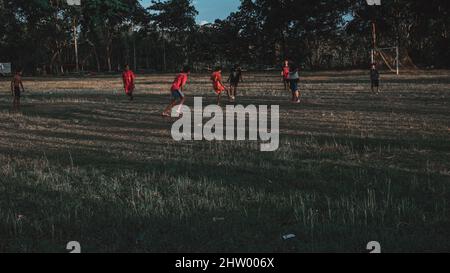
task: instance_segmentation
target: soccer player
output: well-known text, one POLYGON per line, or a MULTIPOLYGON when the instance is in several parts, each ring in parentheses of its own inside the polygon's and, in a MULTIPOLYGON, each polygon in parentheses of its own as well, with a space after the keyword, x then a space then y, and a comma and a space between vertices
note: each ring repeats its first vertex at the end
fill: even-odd
POLYGON ((124 67, 124 71, 122 75, 124 90, 127 96, 129 97, 130 101, 131 101, 134 99, 133 94, 135 87, 135 74, 130 69, 129 65, 127 63, 124 67))
POLYGON ((220 101, 222 92, 226 90, 228 92, 227 88, 225 86, 222 81, 222 69, 221 67, 217 67, 214 71, 211 76, 211 80, 213 84, 213 88, 218 97, 217 101, 217 105, 221 106, 220 105, 220 101))
POLYGON ((239 64, 236 64, 233 68, 230 74, 228 81, 230 84, 229 93, 230 101, 234 102, 236 98, 237 92, 238 87, 239 83, 243 81, 241 68, 239 64))
POLYGON ((11 82, 11 93, 14 98, 13 101, 13 112, 16 112, 20 110, 20 106, 21 90, 23 91, 21 92, 25 92, 22 80, 21 71, 18 69, 15 74, 11 82))
POLYGON ((190 68, 189 66, 185 66, 181 72, 176 77, 172 85, 171 89, 172 99, 170 103, 167 108, 166 108, 162 114, 162 116, 169 117, 171 117, 171 112, 174 106, 175 107, 178 103, 179 105, 178 109, 176 114, 180 115, 181 113, 181 108, 185 101, 185 96, 183 92, 183 89, 187 82, 189 74, 190 74, 190 68))
POLYGON ((298 86, 300 78, 299 75, 299 71, 296 65, 291 63, 288 78, 289 85, 292 93, 292 102, 297 104, 301 102, 301 98, 300 100, 301 94, 298 86))
POLYGON ((376 63, 373 63, 370 71, 371 87, 372 94, 373 93, 380 93, 379 92, 379 83, 380 75, 378 70, 377 69, 376 63), (376 92, 374 90, 374 88, 376 88, 376 92))
POLYGON ((289 61, 285 59, 281 74, 282 76, 283 81, 284 85, 286 91, 288 91, 290 85, 288 77, 289 77, 290 68, 289 67, 289 61))

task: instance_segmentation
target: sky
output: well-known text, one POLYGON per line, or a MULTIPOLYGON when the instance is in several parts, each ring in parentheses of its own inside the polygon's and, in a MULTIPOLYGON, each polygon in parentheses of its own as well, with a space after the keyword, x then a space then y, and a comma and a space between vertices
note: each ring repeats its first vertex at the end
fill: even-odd
MULTIPOLYGON (((193 0, 194 4, 199 13, 197 17, 197 22, 200 24, 211 23, 215 21, 215 19, 225 19, 232 12, 237 11, 240 4, 240 0, 193 0)), ((141 0, 144 7, 148 7, 152 0, 141 0)))

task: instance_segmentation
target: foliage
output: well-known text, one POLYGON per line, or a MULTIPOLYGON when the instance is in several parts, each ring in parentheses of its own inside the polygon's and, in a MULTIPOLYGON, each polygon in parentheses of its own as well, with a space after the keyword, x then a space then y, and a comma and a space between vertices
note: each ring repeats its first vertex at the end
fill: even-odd
POLYGON ((73 31, 74 23, 79 31, 80 64, 83 71, 119 71, 124 63, 131 63, 135 69, 150 70, 176 70, 186 62, 201 68, 219 63, 226 65, 237 62, 256 68, 278 66, 283 59, 288 58, 312 69, 349 68, 366 67, 371 46, 371 21, 376 23, 378 33, 377 46, 393 46, 397 44, 408 51, 415 63, 421 66, 450 67, 450 40, 449 36, 450 6, 449 1, 429 0, 409 1, 405 0, 385 1, 380 7, 369 7, 364 0, 323 0, 319 1, 301 0, 242 0, 239 9, 227 18, 199 26, 195 20, 198 14, 192 0, 176 0, 154 1, 146 10, 138 0, 85 0, 81 8, 71 7, 61 0, 0 0, 0 61, 11 62, 17 67, 24 67, 26 72, 35 73, 37 69, 51 73, 65 73, 73 70, 75 61, 73 31))

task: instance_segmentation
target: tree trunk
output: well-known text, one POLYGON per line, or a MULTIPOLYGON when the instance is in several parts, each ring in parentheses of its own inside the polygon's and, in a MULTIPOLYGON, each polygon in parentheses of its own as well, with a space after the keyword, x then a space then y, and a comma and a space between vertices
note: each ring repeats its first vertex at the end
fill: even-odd
POLYGON ((97 72, 100 72, 101 70, 100 60, 98 54, 95 44, 90 41, 89 39, 86 39, 86 41, 92 48, 96 63, 97 68, 97 72))
POLYGON ((74 17, 73 22, 73 27, 74 45, 75 55, 76 69, 76 73, 79 73, 80 69, 79 68, 79 64, 78 47, 78 40, 77 25, 77 21, 76 17, 74 17))
POLYGON ((107 64, 108 72, 112 72, 111 54, 111 45, 109 45, 111 44, 107 45, 106 50, 106 54, 107 64))
POLYGON ((162 32, 163 36, 162 34, 163 50, 163 72, 166 72, 167 68, 166 57, 166 52, 165 37, 165 33, 163 28, 162 32))
POLYGON ((137 63, 136 42, 134 35, 133 36, 133 55, 134 69, 135 73, 137 70, 137 63))

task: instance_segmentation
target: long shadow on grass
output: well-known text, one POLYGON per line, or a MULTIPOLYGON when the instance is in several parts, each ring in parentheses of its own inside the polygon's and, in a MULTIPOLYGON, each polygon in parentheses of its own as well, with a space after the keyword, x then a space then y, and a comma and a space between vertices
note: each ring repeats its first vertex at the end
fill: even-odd
MULTIPOLYGON (((327 129, 318 129, 321 127, 314 127, 314 131, 309 129, 308 125, 302 125, 306 130, 296 133, 291 132, 289 133, 283 132, 282 136, 298 141, 312 138, 320 145, 328 143, 333 143, 351 147, 356 151, 363 151, 367 148, 374 150, 388 150, 392 149, 413 150, 417 149, 422 150, 450 151, 450 142, 449 138, 441 137, 443 136, 424 139, 425 138, 412 138, 406 135, 404 136, 399 135, 396 137, 357 137, 344 134, 341 135, 337 134, 327 135, 322 133, 327 129)), ((332 131, 335 132, 334 128, 332 131)))
MULTIPOLYGON (((192 145, 186 149, 185 145, 177 144, 164 154, 164 159, 157 159, 166 145, 156 143, 148 147, 142 148, 134 146, 130 149, 118 147, 106 152, 100 147, 80 146, 76 145, 61 149, 47 148, 23 152, 12 149, 2 149, 2 154, 8 155, 12 158, 45 159, 53 166, 76 166, 82 168, 96 169, 102 172, 113 172, 117 170, 130 171, 143 174, 152 173, 163 175, 188 177, 195 180, 207 179, 212 182, 240 188, 252 188, 274 194, 285 193, 291 190, 304 190, 316 188, 321 184, 320 190, 329 194, 342 193, 339 189, 328 182, 330 181, 338 182, 355 179, 352 175, 361 171, 370 172, 370 176, 377 177, 386 173, 399 173, 406 177, 418 175, 418 170, 399 170, 392 166, 379 168, 363 164, 351 166, 344 164, 345 158, 338 152, 328 155, 322 153, 320 156, 314 153, 294 152, 292 156, 286 159, 274 159, 272 154, 264 154, 254 151, 233 149, 229 146, 222 147, 230 153, 224 157, 218 155, 206 145, 192 145), (346 175, 338 174, 342 168, 349 169, 346 175), (336 163, 324 163, 324 160, 332 161, 336 163)), ((340 139, 323 137, 322 139, 316 139, 318 145, 341 142, 341 145, 353 145, 353 151, 363 151, 368 148, 368 143, 363 140, 359 143, 351 144, 347 138, 340 139)), ((436 181, 445 177, 429 173, 436 181)), ((374 149, 388 144, 379 142, 374 144, 374 149)), ((360 191, 365 191, 364 184, 360 191)), ((406 145, 403 149, 411 149, 406 145)), ((215 143, 214 147, 221 147, 215 143)))
MULTIPOLYGON (((217 252, 225 251, 240 252, 251 252, 292 251, 292 243, 288 249, 279 237, 280 228, 276 225, 269 227, 260 222, 254 217, 246 218, 239 212, 226 212, 219 210, 199 210, 194 214, 178 216, 175 207, 167 207, 168 215, 163 215, 149 209, 136 210, 130 200, 113 200, 106 198, 94 199, 75 191, 70 193, 49 189, 43 186, 27 186, 21 181, 12 180, 7 182, 2 181, 6 198, 1 198, 2 216, 8 215, 13 217, 2 217, 0 224, 0 252, 65 252, 65 246, 70 241, 77 241, 81 243, 83 252, 217 252), (214 222, 213 218, 218 216, 225 217, 226 221, 214 222), (256 232, 247 225, 257 225, 260 231, 256 232), (20 220, 16 219, 17 214, 25 216, 20 220), (12 229, 15 225, 19 229, 12 229)), ((135 200, 138 205, 145 206, 144 200, 135 200)))
MULTIPOLYGON (((4 198, 0 199, 3 216, 8 215, 13 217, 2 217, 0 224, 1 251, 56 252, 64 252, 66 242, 75 240, 80 242, 84 252, 219 252, 223 251, 238 252, 257 252, 336 251, 363 251, 364 244, 373 236, 384 239, 385 250, 392 249, 398 251, 433 250, 443 250, 449 247, 444 243, 438 243, 446 233, 444 229, 436 230, 445 227, 445 223, 433 224, 434 232, 430 234, 431 227, 413 228, 409 226, 396 230, 387 226, 370 228, 357 225, 341 225, 329 223, 316 229, 315 239, 311 239, 308 228, 292 218, 292 208, 288 206, 273 208, 267 207, 262 203, 256 202, 253 208, 242 211, 218 209, 201 209, 180 215, 175 203, 165 209, 165 214, 146 206, 146 201, 137 197, 133 200, 130 195, 121 196, 119 191, 116 196, 104 196, 94 191, 85 193, 82 185, 77 185, 77 178, 70 181, 71 185, 70 191, 52 189, 51 185, 31 185, 14 177, 2 177, 1 186, 4 198), (284 232, 293 231, 301 238, 292 242, 283 242, 280 237, 284 232), (26 216, 21 220, 15 220, 18 214, 26 216), (224 217, 219 221, 214 221, 213 217, 224 217), (406 238, 411 244, 402 246, 406 238), (338 241, 334 235, 340 236, 338 241), (20 227, 13 230, 13 226, 20 227)), ((400 192, 409 195, 408 189, 394 183, 392 191, 394 195, 400 192)), ((339 187, 347 189, 349 195, 357 194, 349 183, 340 183, 339 187)), ((317 186, 306 191, 327 195, 321 188, 317 186)), ((341 195, 334 196, 328 195, 331 199, 336 201, 345 197, 341 195)), ((421 192, 409 185, 412 194, 417 194, 421 192)), ((97 182, 95 176, 90 183, 95 185, 97 182)), ((425 201, 428 196, 421 196, 425 201)), ((291 187, 290 191, 296 190, 291 187)))

